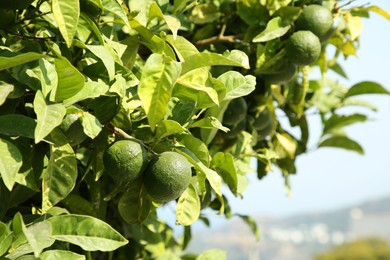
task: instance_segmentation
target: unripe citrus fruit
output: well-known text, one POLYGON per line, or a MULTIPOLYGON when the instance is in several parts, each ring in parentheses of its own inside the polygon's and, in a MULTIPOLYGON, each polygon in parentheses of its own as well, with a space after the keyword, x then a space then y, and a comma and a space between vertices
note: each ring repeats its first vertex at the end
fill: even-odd
POLYGON ((272 131, 274 126, 274 122, 270 111, 268 108, 265 108, 255 119, 253 123, 253 127, 257 132, 258 136, 258 140, 262 140, 269 135, 272 131))
POLYGON ((120 140, 111 144, 104 152, 103 157, 103 161, 106 173, 113 178, 116 182, 128 182, 139 178, 142 173, 146 167, 148 159, 147 158, 147 153, 144 147, 139 143, 134 141, 128 140, 120 140))
POLYGON ((332 14, 329 9, 320 5, 310 5, 305 7, 295 23, 297 30, 308 30, 315 34, 315 35, 321 39, 323 37, 331 30, 333 23, 333 19, 332 14))
POLYGON ((310 31, 297 31, 291 35, 291 36, 286 42, 285 48, 287 57, 292 63, 299 65, 308 65, 313 63, 318 60, 321 52, 321 44, 319 38, 310 31))
POLYGON ((145 171, 143 179, 144 186, 149 195, 157 202, 164 203, 178 198, 187 188, 190 182, 192 174, 191 165, 184 156, 175 152, 171 152, 167 151, 160 154, 155 160, 150 163, 145 171))
POLYGON ((81 116, 78 114, 67 114, 64 118, 59 127, 65 135, 70 145, 73 146, 79 145, 81 143, 87 138, 87 136, 84 132, 83 127, 79 118, 81 116))
POLYGON ((230 125, 235 125, 237 124, 245 118, 247 113, 247 104, 244 98, 243 99, 242 97, 231 100, 224 114, 223 119, 223 124, 230 125))

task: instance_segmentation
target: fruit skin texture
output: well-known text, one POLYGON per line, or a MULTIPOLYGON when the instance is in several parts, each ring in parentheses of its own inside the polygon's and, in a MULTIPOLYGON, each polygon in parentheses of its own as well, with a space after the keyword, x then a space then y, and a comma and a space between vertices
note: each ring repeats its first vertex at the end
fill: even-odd
POLYGON ((310 5, 305 7, 295 23, 296 30, 308 30, 315 34, 315 35, 321 39, 331 30, 333 23, 333 19, 332 14, 328 8, 318 5, 310 5))
POLYGON ((223 124, 233 126, 237 124, 243 120, 246 116, 247 112, 247 104, 244 98, 241 97, 236 99, 231 100, 224 114, 223 119, 223 124))
POLYGON ((67 114, 59 126, 60 130, 62 130, 66 137, 67 137, 68 141, 71 146, 76 146, 83 142, 87 137, 87 136, 84 132, 83 127, 79 118, 80 116, 77 114, 67 114))
POLYGON ((286 42, 285 48, 287 57, 291 62, 297 65, 308 65, 313 63, 318 60, 321 52, 321 44, 319 38, 310 31, 298 31, 293 33, 290 37, 286 42))
POLYGON ((191 165, 183 155, 173 152, 168 151, 160 154, 155 160, 150 163, 145 171, 143 178, 144 186, 148 194, 152 197, 154 201, 161 203, 169 202, 169 201, 177 199, 187 188, 190 182, 192 174, 191 165))
POLYGON ((106 173, 119 183, 126 183, 134 180, 140 177, 142 173, 146 167, 148 160, 146 149, 142 145, 137 142, 129 140, 120 140, 111 144, 105 151, 103 155, 103 161, 105 168, 106 173))

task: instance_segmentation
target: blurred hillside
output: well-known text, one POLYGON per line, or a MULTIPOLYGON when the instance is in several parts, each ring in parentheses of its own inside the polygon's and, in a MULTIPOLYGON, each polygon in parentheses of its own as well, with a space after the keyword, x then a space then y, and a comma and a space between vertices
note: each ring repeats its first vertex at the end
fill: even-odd
POLYGON ((217 229, 206 230, 193 234, 193 240, 189 246, 187 252, 198 252, 212 248, 220 248, 228 252, 228 259, 237 260, 244 259, 255 260, 272 260, 276 259, 291 260, 300 260, 313 259, 313 256, 336 245, 360 238, 372 236, 380 237, 390 241, 390 197, 368 201, 362 204, 327 212, 318 212, 300 215, 284 218, 262 217, 255 217, 261 232, 261 241, 257 241, 247 225, 237 218, 233 218, 228 222, 217 229))

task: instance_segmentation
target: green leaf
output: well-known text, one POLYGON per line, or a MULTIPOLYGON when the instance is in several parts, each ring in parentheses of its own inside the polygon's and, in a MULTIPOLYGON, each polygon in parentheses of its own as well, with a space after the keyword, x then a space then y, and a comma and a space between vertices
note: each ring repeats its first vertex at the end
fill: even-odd
POLYGON ((34 224, 27 227, 26 226, 22 220, 22 229, 24 234, 34 253, 34 257, 38 257, 44 249, 51 246, 55 241, 56 240, 50 237, 51 233, 51 226, 49 222, 45 220, 45 221, 38 222, 34 224))
POLYGON ((58 86, 58 76, 54 65, 45 59, 40 59, 39 62, 39 67, 34 68, 31 73, 35 73, 35 76, 40 82, 43 95, 46 97, 48 96, 50 92, 58 86))
POLYGON ((225 251, 218 249, 212 249, 205 251, 198 255, 199 256, 195 259, 198 260, 212 260, 216 259, 221 260, 225 260, 227 259, 227 255, 225 251))
POLYGON ((0 134, 11 136, 21 136, 33 139, 34 137, 34 131, 37 125, 34 119, 31 118, 23 115, 15 114, 8 114, 6 115, 0 116, 0 134))
POLYGON ((285 152, 286 156, 292 159, 296 156, 295 155, 298 145, 297 142, 293 137, 286 133, 276 133, 276 136, 278 143, 281 147, 284 152, 285 152))
POLYGON ((100 133, 103 127, 103 126, 96 117, 88 112, 83 112, 81 118, 80 116, 81 123, 83 127, 84 133, 89 137, 93 139, 100 133))
POLYGON ((163 120, 158 123, 156 130, 156 135, 157 141, 159 141, 168 136, 176 134, 179 134, 185 131, 186 129, 183 127, 177 122, 173 120, 163 120))
POLYGON ((110 81, 114 80, 115 74, 115 62, 111 52, 108 50, 106 46, 96 45, 86 45, 87 48, 102 61, 108 73, 110 81))
POLYGON ((344 99, 341 105, 342 106, 359 106, 368 108, 372 110, 373 111, 377 111, 378 109, 375 105, 371 104, 371 103, 364 100, 355 99, 351 98, 348 98, 344 99))
POLYGON ((332 130, 341 128, 345 126, 353 124, 359 122, 363 122, 367 120, 367 116, 362 114, 354 114, 346 116, 340 116, 336 114, 335 114, 327 120, 324 124, 324 128, 323 133, 324 134, 331 132, 332 130))
POLYGON ((66 113, 66 108, 61 104, 52 104, 46 102, 43 95, 41 91, 37 91, 33 104, 35 112, 37 116, 37 124, 34 133, 35 143, 39 143, 42 140, 56 127, 61 124, 62 120, 66 113))
POLYGON ((77 175, 77 161, 73 149, 65 137, 60 130, 55 129, 49 136, 49 140, 51 143, 50 148, 50 156, 47 168, 43 175, 42 186, 42 211, 45 212, 66 197, 73 189, 76 183, 77 175))
MULTIPOLYGON (((171 30, 174 40, 177 36, 178 31, 180 28, 181 24, 179 19, 173 16, 169 15, 164 15, 160 8, 156 2, 152 2, 150 6, 149 13, 149 18, 148 16, 149 21, 155 17, 158 17, 162 19, 166 23, 168 27, 171 30)), ((141 2, 143 1, 139 1, 137 2, 141 2)))
POLYGON ((73 252, 69 251, 61 250, 49 250, 44 252, 38 257, 42 260, 62 259, 71 260, 84 260, 86 259, 84 255, 77 254, 73 252))
POLYGON ((180 74, 181 66, 180 68, 180 63, 172 60, 166 56, 159 54, 152 54, 147 60, 143 68, 141 77, 138 89, 138 93, 146 113, 152 131, 154 131, 156 124, 160 122, 165 116, 168 103, 171 97, 173 87, 180 74))
POLYGON ((16 176, 23 163, 22 159, 22 155, 19 150, 17 146, 6 140, 0 138, 0 172, 3 182, 7 188, 7 189, 11 191, 14 185, 16 180, 16 176))
POLYGON ((56 103, 72 97, 78 93, 84 86, 85 78, 66 58, 62 57, 63 58, 56 58, 55 61, 56 70, 58 75, 58 85, 53 94, 55 98, 56 103))
POLYGON ((329 66, 329 69, 333 70, 335 72, 339 75, 345 78, 346 79, 348 79, 348 77, 346 73, 342 67, 341 67, 339 63, 336 63, 331 66, 329 66))
POLYGON ((237 191, 238 184, 237 173, 234 162, 234 158, 232 154, 228 153, 218 152, 213 157, 213 162, 215 166, 217 171, 222 177, 224 181, 228 186, 234 195, 238 195, 238 189, 237 191))
POLYGON ((14 88, 14 86, 9 84, 2 81, 0 81, 0 106, 3 105, 7 98, 10 93, 13 92, 14 88))
POLYGON ((0 51, 0 71, 6 69, 13 67, 33 61, 40 59, 45 57, 45 55, 39 53, 31 52, 24 53, 22 54, 14 53, 7 51, 0 51))
POLYGON ((2 222, 0 222, 0 256, 4 255, 7 252, 11 245, 13 240, 13 234, 6 225, 2 222))
POLYGON ((178 203, 176 209, 176 224, 181 225, 188 226, 192 224, 199 218, 200 212, 200 200, 196 190, 194 186, 190 183, 188 187, 179 198, 178 203))
POLYGON ((229 71, 219 76, 218 79, 219 80, 225 85, 226 89, 226 94, 224 98, 224 100, 229 100, 237 98, 242 96, 246 96, 255 90, 256 83, 256 79, 254 76, 250 75, 244 76, 240 73, 235 71, 229 71))
POLYGON ((113 13, 116 17, 120 18, 120 19, 123 23, 129 27, 130 27, 129 20, 126 13, 121 6, 117 1, 107 0, 102 0, 102 5, 105 11, 107 11, 113 13))
POLYGON ((189 41, 183 37, 182 36, 178 36, 174 39, 172 35, 167 35, 166 39, 169 44, 174 48, 175 52, 178 57, 180 61, 185 61, 186 58, 199 53, 198 49, 189 41))
MULTIPOLYGON (((216 106, 209 109, 207 111, 205 115, 206 119, 208 117, 214 117, 220 122, 222 121, 224 113, 228 106, 229 102, 227 101, 222 101, 219 107, 216 106)), ((211 143, 218 131, 218 130, 219 129, 216 128, 212 129, 201 129, 201 136, 203 141, 207 144, 211 143)))
POLYGON ((199 171, 205 175, 211 186, 215 192, 218 196, 222 196, 222 182, 221 178, 218 174, 218 173, 204 165, 189 149, 182 147, 176 147, 175 150, 176 151, 186 157, 189 162, 199 171))
POLYGON ((272 19, 268 22, 268 23, 265 30, 256 36, 251 40, 255 43, 262 42, 266 42, 280 37, 286 34, 291 27, 290 25, 287 25, 282 22, 282 18, 280 17, 276 17, 272 19))
POLYGON ((193 23, 198 24, 202 24, 209 23, 219 18, 220 15, 219 10, 217 6, 211 3, 206 3, 204 4, 199 4, 194 7, 189 18, 193 23))
POLYGON ((332 147, 344 149, 354 151, 360 154, 364 154, 364 151, 360 144, 353 140, 352 140, 345 136, 333 136, 329 138, 322 141, 319 145, 319 147, 332 147))
POLYGON ((384 87, 379 84, 375 82, 369 81, 363 81, 352 86, 347 92, 345 97, 347 97, 365 94, 390 94, 390 92, 384 88, 384 87))
MULTIPOLYGON (((85 215, 96 216, 97 215, 95 211, 95 206, 88 200, 75 193, 71 193, 64 199, 61 202, 62 205, 71 212, 77 214, 81 214, 85 215)), ((49 210, 48 214, 54 215, 50 213, 53 210, 49 210)))
POLYGON ((73 96, 69 98, 64 100, 63 103, 66 106, 68 106, 83 100, 88 99, 96 98, 101 96, 107 92, 108 92, 109 88, 109 86, 103 82, 101 81, 88 81, 90 82, 85 82, 83 88, 73 96))
POLYGON ((148 216, 150 211, 152 207, 152 202, 149 196, 143 187, 142 183, 136 182, 131 184, 121 197, 118 204, 118 210, 121 216, 127 223, 132 224, 138 223, 139 224, 144 222, 148 216))
POLYGON ((57 0, 52 0, 52 10, 54 17, 56 21, 61 34, 63 37, 68 47, 71 47, 73 39, 77 29, 80 13, 80 9, 79 0, 69 0, 65 1, 57 0))
POLYGON ((207 129, 216 129, 220 130, 224 132, 228 132, 229 130, 229 128, 223 126, 220 121, 216 118, 212 116, 210 116, 201 119, 195 122, 191 125, 190 124, 190 128, 194 128, 197 127, 207 129))
POLYGON ((180 77, 177 81, 177 85, 175 86, 175 90, 174 94, 179 97, 183 96, 187 99, 192 99, 199 103, 202 98, 199 92, 205 93, 210 99, 214 105, 218 105, 219 101, 218 92, 214 89, 212 84, 209 79, 209 68, 199 68, 188 72, 180 77), (187 90, 184 88, 189 88, 187 90), (194 96, 192 98, 189 96, 194 96))
POLYGON ((200 53, 194 54, 185 58, 185 60, 182 65, 182 75, 192 70, 203 67, 208 66, 236 66, 245 68, 249 70, 249 60, 247 55, 243 52, 239 50, 232 50, 231 52, 227 52, 222 55, 221 54, 204 52, 200 53))
POLYGON ((195 155, 204 165, 208 167, 210 164, 211 159, 210 156, 209 151, 205 143, 204 143, 199 139, 190 134, 185 134, 179 137, 181 143, 195 155))
POLYGON ((80 246, 83 250, 90 251, 113 251, 129 242, 118 232, 106 223, 96 218, 89 216, 71 214, 69 215, 63 215, 57 216, 47 219, 52 225, 52 233, 51 237, 57 240, 66 242, 80 246))

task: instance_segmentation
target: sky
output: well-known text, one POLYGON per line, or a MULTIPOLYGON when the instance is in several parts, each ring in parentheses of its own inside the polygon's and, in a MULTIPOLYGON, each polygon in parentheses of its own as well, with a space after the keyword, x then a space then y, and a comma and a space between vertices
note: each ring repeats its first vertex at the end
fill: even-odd
MULTIPOLYGON (((390 101, 390 96, 367 95, 361 97, 377 106, 379 111, 375 112, 364 110, 369 116, 370 121, 348 127, 347 132, 351 138, 359 141, 366 153, 362 156, 356 153, 332 148, 322 148, 297 157, 297 168, 298 174, 291 176, 292 195, 288 196, 284 188, 284 181, 280 173, 276 171, 270 173, 260 181, 256 180, 255 174, 249 174, 250 184, 244 194, 244 199, 231 199, 232 207, 236 213, 277 216, 279 217, 297 214, 330 210, 361 203, 373 199, 390 196, 390 101)), ((370 19, 364 19, 364 25, 357 57, 350 58, 340 61, 350 79, 343 82, 349 86, 364 80, 376 81, 390 91, 390 21, 372 12, 370 19)), ((379 0, 370 2, 390 12, 390 0, 379 0)), ((319 132, 318 123, 314 119, 309 124, 313 138, 318 138, 319 132)), ((364 3, 368 2, 356 1, 364 3)))

